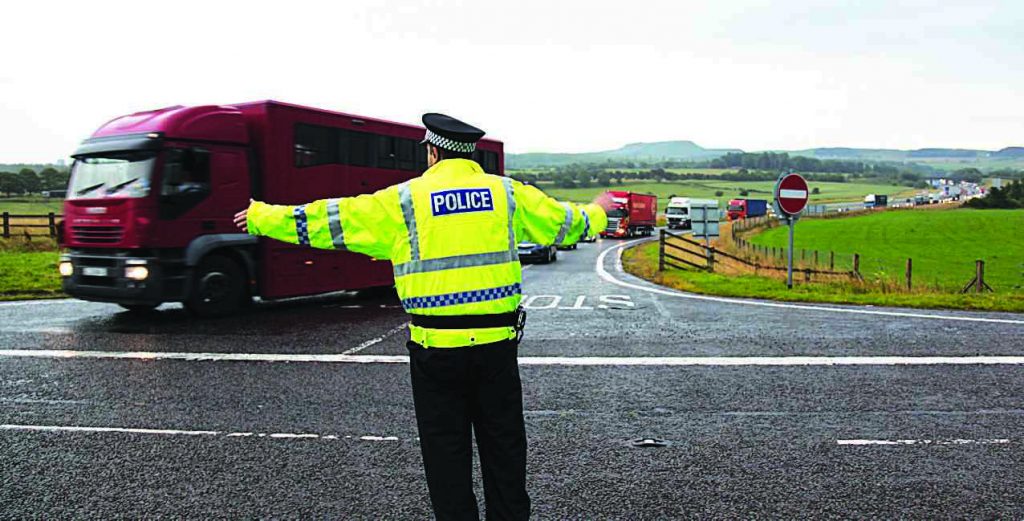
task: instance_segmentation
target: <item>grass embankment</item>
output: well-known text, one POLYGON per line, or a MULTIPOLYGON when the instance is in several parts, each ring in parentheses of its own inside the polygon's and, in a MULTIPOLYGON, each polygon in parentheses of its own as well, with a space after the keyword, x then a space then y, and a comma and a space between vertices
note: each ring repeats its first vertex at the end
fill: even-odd
MULTIPOLYGON (((558 199, 584 203, 593 201, 598 195, 608 190, 624 190, 656 194, 659 199, 659 208, 663 209, 667 204, 670 196, 714 199, 718 199, 722 208, 729 199, 742 197, 771 200, 775 181, 730 182, 711 180, 690 180, 681 182, 665 183, 627 183, 605 187, 575 188, 560 188, 544 183, 537 185, 549 195, 558 199), (740 190, 748 190, 748 195, 740 196, 740 190), (720 196, 715 194, 720 191, 724 194, 720 196)), ((853 183, 811 182, 810 187, 818 189, 820 193, 811 195, 810 204, 818 204, 839 202, 862 201, 866 194, 885 194, 893 198, 914 196, 919 190, 902 186, 853 183)))
MULTIPOLYGON (((865 278, 885 278, 903 280, 907 258, 912 258, 912 280, 915 285, 931 286, 949 291, 959 290, 975 276, 975 260, 985 260, 985 280, 997 293, 1024 292, 1024 210, 986 210, 953 209, 940 211, 905 210, 877 212, 853 217, 826 219, 805 219, 797 222, 795 232, 795 249, 819 250, 823 255, 830 251, 836 252, 836 269, 851 270, 852 253, 861 255, 860 271, 865 278)), ((788 228, 777 227, 747 238, 751 243, 784 249, 788 239, 788 228)))
POLYGON ((793 289, 787 289, 784 282, 774 278, 751 275, 726 275, 693 270, 681 270, 669 268, 662 272, 658 272, 658 243, 654 241, 626 250, 623 255, 623 267, 627 272, 662 285, 688 292, 731 297, 755 298, 799 302, 811 302, 942 309, 959 309, 1024 312, 1024 294, 956 294, 920 291, 916 292, 885 292, 866 284, 847 282, 822 282, 805 284, 797 280, 793 289))
POLYGON ((57 270, 59 255, 55 241, 51 239, 34 239, 30 242, 23 239, 12 239, 8 240, 0 240, 0 300, 9 300, 33 298, 56 298, 65 296, 61 289, 61 280, 57 270))
POLYGON ((62 213, 63 199, 50 199, 39 197, 27 197, 5 198, 0 197, 0 212, 7 212, 11 214, 22 215, 45 215, 52 211, 58 215, 62 213))

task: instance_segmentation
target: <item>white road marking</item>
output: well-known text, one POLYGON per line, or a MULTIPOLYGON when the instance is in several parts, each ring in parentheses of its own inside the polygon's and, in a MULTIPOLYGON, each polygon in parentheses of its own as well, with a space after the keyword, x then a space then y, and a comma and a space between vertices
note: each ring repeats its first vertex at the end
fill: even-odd
MULTIPOLYGON (((198 436, 225 437, 251 437, 281 439, 323 439, 328 440, 353 439, 353 436, 324 435, 309 433, 269 433, 247 432, 229 432, 221 431, 136 428, 38 425, 0 424, 0 431, 60 432, 99 433, 115 433, 130 434, 198 436)), ((401 441, 397 436, 383 436, 367 435, 354 438, 363 441, 401 441)))
MULTIPOLYGON (((532 366, 909 366, 932 365, 1024 365, 1024 356, 778 356, 741 356, 727 357, 705 356, 679 357, 567 357, 544 356, 540 357, 518 357, 519 365, 532 366)), ((0 357, 61 358, 149 360, 173 360, 199 362, 216 362, 223 361, 248 362, 340 363, 373 364, 408 364, 408 355, 289 354, 261 353, 195 353, 173 352, 126 352, 47 350, 0 350, 0 357)))
POLYGON ((882 445, 886 446, 897 445, 959 445, 982 444, 1010 444, 1010 439, 948 439, 944 440, 922 439, 873 440, 871 439, 845 439, 843 440, 837 440, 837 445, 864 446, 875 446, 882 445))
POLYGON ((39 299, 37 300, 20 300, 0 302, 0 307, 8 307, 32 305, 40 305, 57 304, 77 302, 82 303, 74 299, 39 299))
POLYGON ((366 348, 376 344, 402 330, 407 328, 410 323, 406 322, 398 326, 389 330, 380 336, 366 341, 354 347, 343 352, 342 355, 351 355, 359 352, 366 348))
POLYGON ((631 289, 673 297, 743 305, 813 311, 895 317, 958 321, 1024 325, 1024 320, 918 313, 832 307, 751 300, 693 294, 665 288, 648 287, 620 280, 611 275, 604 267, 605 257, 613 250, 617 249, 616 270, 622 272, 621 257, 623 249, 634 244, 651 239, 639 239, 611 247, 601 252, 596 261, 595 270, 600 278, 607 282, 631 289))

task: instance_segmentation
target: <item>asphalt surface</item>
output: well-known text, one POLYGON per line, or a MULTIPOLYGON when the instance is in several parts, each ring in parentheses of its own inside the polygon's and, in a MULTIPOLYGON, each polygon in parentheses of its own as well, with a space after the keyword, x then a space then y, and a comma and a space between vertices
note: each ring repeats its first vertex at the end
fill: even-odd
MULTIPOLYGON (((1024 356, 1024 315, 819 306, 785 306, 668 294, 617 270, 615 250, 622 242, 602 241, 560 253, 554 265, 531 265, 524 273, 529 332, 520 348, 529 443, 529 485, 536 519, 813 518, 1019 518, 1024 516, 1024 367, 1005 356, 1024 356), (983 364, 781 365, 790 357, 843 357, 849 361, 888 356, 981 357, 983 364), (672 360, 714 360, 718 357, 771 357, 776 365, 673 365, 672 360), (570 365, 611 356, 647 365, 570 365), (629 440, 659 437, 665 447, 632 447, 629 440), (566 357, 569 363, 548 363, 540 357, 566 357)), ((387 294, 335 295, 257 305, 243 316, 213 321, 194 321, 177 305, 140 318, 107 304, 66 301, 0 304, 0 354, 0 517, 99 518, 115 517, 421 519, 430 518, 406 364, 385 362, 405 353, 405 315, 387 294), (372 363, 243 360, 246 354, 343 354, 381 359, 372 363), (195 359, 163 359, 165 353, 195 353, 195 359), (209 359, 210 354, 239 354, 230 361, 209 359), (81 351, 98 352, 98 359, 75 356, 81 351), (110 358, 133 352, 133 359, 110 358)))

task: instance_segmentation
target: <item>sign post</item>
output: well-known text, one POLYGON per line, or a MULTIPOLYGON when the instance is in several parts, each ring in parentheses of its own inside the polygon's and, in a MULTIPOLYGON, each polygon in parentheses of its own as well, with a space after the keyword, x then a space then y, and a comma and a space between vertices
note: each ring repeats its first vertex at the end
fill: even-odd
POLYGON ((774 190, 775 199, 773 205, 777 215, 787 223, 789 228, 787 263, 787 287, 791 289, 793 285, 793 260, 795 223, 806 206, 809 195, 808 185, 805 179, 799 175, 791 172, 780 175, 774 190))

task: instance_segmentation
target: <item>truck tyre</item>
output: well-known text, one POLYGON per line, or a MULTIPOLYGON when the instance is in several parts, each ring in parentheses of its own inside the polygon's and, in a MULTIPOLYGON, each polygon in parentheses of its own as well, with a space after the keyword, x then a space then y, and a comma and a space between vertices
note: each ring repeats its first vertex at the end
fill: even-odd
POLYGON ((118 305, 127 311, 131 313, 138 314, 148 313, 153 311, 162 303, 146 304, 126 304, 120 303, 118 305))
POLYGON ((241 308, 245 295, 245 280, 241 266, 223 255, 212 254, 203 259, 196 268, 192 280, 188 299, 184 303, 185 307, 193 314, 203 317, 221 317, 235 313, 241 308))

